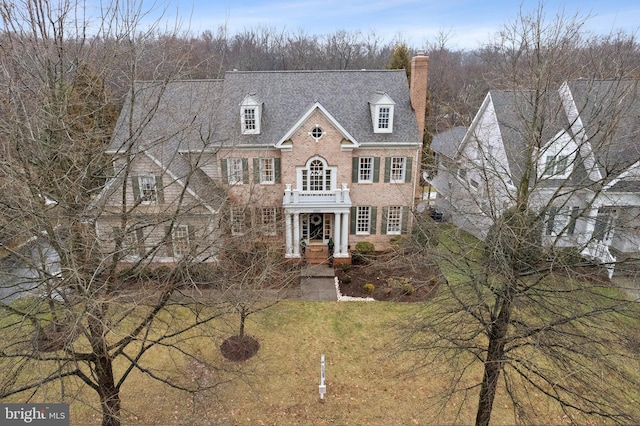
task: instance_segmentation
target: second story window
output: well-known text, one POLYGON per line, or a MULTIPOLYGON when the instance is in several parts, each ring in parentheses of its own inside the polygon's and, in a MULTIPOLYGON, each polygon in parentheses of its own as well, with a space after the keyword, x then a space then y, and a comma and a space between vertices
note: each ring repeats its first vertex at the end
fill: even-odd
POLYGON ((363 182, 367 183, 373 181, 373 157, 359 157, 359 167, 358 182, 363 182))
POLYGON ((162 180, 162 175, 152 175, 132 176, 132 185, 133 193, 136 204, 149 205, 161 204, 164 202, 162 180))
POLYGON ((406 165, 405 157, 392 157, 390 167, 390 178, 391 182, 399 183, 403 183, 405 180, 405 172, 406 174, 405 163, 406 165))
POLYGON ((232 185, 242 184, 243 182, 244 169, 243 164, 243 159, 239 158, 227 158, 228 168, 228 183, 232 185))
POLYGON ((259 162, 260 184, 271 184, 275 182, 274 159, 270 158, 266 159, 260 159, 259 162))
POLYGON ((557 156, 548 155, 546 159, 544 167, 543 176, 548 177, 554 176, 561 177, 567 174, 568 170, 568 156, 556 155, 557 156))
POLYGON ((333 176, 331 167, 327 167, 325 163, 318 159, 314 159, 309 164, 307 168, 301 170, 301 186, 303 191, 328 191, 332 189, 333 185, 332 178, 333 176))
POLYGON ((157 201, 157 196, 156 181, 155 176, 139 176, 140 199, 142 204, 155 204, 157 201))

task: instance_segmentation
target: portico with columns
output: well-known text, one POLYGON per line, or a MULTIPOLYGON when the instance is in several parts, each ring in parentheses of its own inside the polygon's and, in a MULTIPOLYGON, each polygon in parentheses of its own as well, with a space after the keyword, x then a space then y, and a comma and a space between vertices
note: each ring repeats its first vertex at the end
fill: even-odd
POLYGON ((352 205, 347 185, 343 183, 340 189, 324 191, 304 191, 292 189, 291 185, 287 183, 283 201, 286 242, 286 258, 302 258, 301 247, 302 241, 308 247, 315 245, 327 245, 331 237, 334 243, 334 259, 349 259, 349 225, 350 209, 352 205))

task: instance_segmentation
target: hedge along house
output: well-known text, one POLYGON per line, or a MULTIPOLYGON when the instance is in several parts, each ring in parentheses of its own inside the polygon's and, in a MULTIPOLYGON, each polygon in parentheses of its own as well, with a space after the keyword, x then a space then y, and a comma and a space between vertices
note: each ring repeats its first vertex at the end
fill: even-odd
POLYGON ((108 153, 114 156, 114 175, 95 203, 97 234, 107 247, 118 248, 123 260, 147 259, 158 262, 174 262, 187 253, 203 261, 216 258, 216 245, 227 235, 242 235, 260 229, 260 238, 284 245, 286 258, 301 258, 301 241, 305 242, 309 263, 326 261, 328 239, 334 239, 334 257, 337 263, 350 261, 349 248, 361 241, 372 242, 378 251, 389 247, 392 238, 410 231, 413 207, 420 198, 419 176, 426 104, 428 57, 421 54, 413 58, 411 86, 404 70, 227 72, 224 79, 137 83, 122 109, 108 153))

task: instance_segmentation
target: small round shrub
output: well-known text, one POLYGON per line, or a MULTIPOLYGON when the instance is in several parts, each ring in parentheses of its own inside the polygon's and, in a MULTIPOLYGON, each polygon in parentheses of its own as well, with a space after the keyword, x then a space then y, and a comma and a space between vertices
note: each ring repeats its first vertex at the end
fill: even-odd
POLYGON ((345 284, 350 284, 352 279, 350 275, 344 275, 342 279, 342 282, 345 284))
POLYGON ((367 264, 371 260, 372 260, 375 254, 375 246, 369 242, 363 241, 357 243, 353 252, 352 253, 352 261, 357 264, 367 264))
POLYGON ((373 294, 375 289, 375 286, 371 283, 365 283, 363 287, 363 291, 367 294, 373 294))
POLYGON ((410 284, 408 283, 404 283, 402 286, 402 290, 403 294, 408 296, 413 294, 415 291, 414 287, 410 284))

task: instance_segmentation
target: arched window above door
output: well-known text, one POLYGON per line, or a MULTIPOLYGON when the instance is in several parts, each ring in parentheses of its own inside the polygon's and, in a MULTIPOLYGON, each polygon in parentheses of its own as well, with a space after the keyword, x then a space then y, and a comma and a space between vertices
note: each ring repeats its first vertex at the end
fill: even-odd
POLYGON ((325 191, 329 191, 335 189, 335 167, 329 167, 324 159, 317 157, 307 162, 307 165, 303 168, 299 169, 299 187, 304 191, 318 192, 325 191))

